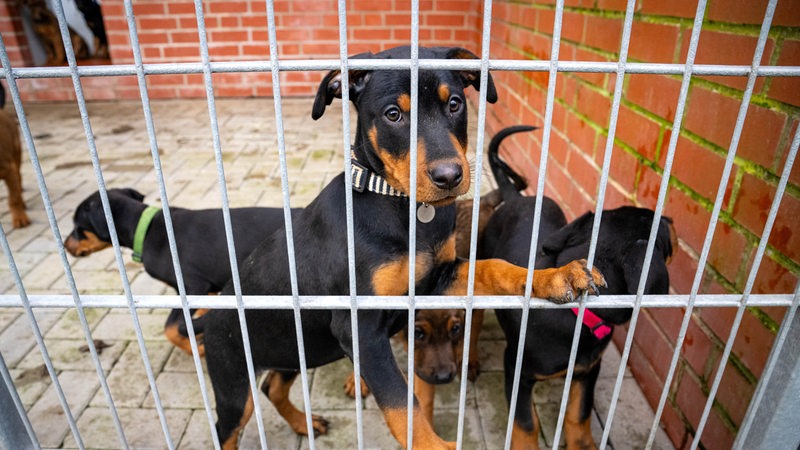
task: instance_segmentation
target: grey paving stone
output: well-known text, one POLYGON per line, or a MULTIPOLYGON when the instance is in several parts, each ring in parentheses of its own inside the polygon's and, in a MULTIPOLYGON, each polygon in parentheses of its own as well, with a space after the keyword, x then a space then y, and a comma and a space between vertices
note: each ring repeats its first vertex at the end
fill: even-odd
MULTIPOLYGON (((75 339, 54 339, 46 338, 45 341, 52 364, 58 371, 67 370, 77 371, 82 370, 93 370, 95 365, 88 350, 86 340, 81 338, 75 339)), ((124 343, 102 343, 96 342, 95 347, 99 352, 98 358, 105 372, 109 371, 121 353, 124 347, 124 343), (104 345, 111 345, 108 347, 102 348, 104 345)), ((37 350, 29 353, 16 367, 22 369, 30 369, 39 366, 42 362, 41 353, 37 350)), ((74 337, 83 337, 82 333, 74 337)))
MULTIPOLYGON (((146 398, 152 398, 151 391, 138 343, 134 341, 120 341, 118 345, 124 346, 124 350, 107 376, 109 388, 115 403, 121 407, 141 407, 146 398)), ((168 342, 150 342, 146 347, 150 362, 156 377, 168 354, 174 349, 168 342)), ((92 399, 92 406, 106 406, 106 398, 101 392, 92 399)))
MULTIPOLYGON (((133 323, 133 318, 127 309, 114 309, 102 319, 95 329, 94 334, 95 339, 101 339, 110 341, 117 340, 136 340, 136 336, 133 323)), ((143 335, 146 340, 156 340, 163 341, 163 327, 167 314, 166 310, 156 310, 156 313, 149 313, 146 311, 138 311, 138 317, 142 330, 143 335)))
MULTIPOLYGON (((36 343, 30 321, 27 314, 19 314, 0 334, 0 350, 7 365, 13 368, 30 352, 34 350, 37 354, 41 354, 36 345, 36 343)), ((47 332, 51 326, 57 322, 63 312, 57 311, 40 310, 36 309, 34 312, 38 329, 43 334, 47 332)))
MULTIPOLYGON (((50 385, 46 391, 27 413, 33 428, 42 447, 59 447, 70 431, 64 410, 59 401, 54 386, 50 385)), ((64 371, 59 374, 58 379, 63 390, 72 415, 76 418, 80 416, 99 386, 95 372, 77 371, 64 371)))
MULTIPOLYGON (((156 410, 145 408, 118 408, 117 412, 122 426, 125 439, 130 448, 144 449, 165 448, 165 436, 156 410)), ((122 444, 108 408, 94 407, 89 407, 82 413, 78 423, 78 427, 85 447, 93 449, 120 448, 122 444)), ((173 443, 178 442, 181 438, 188 424, 191 414, 191 410, 173 409, 166 409, 165 415, 170 437, 173 443)), ((70 435, 65 440, 63 448, 77 448, 74 438, 70 435)))

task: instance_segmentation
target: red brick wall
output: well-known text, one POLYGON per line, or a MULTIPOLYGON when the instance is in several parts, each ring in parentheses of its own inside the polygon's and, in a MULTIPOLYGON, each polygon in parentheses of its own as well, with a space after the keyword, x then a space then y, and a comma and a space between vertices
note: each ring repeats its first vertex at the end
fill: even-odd
MULTIPOLYGON (((132 3, 144 63, 200 62, 199 40, 193 0, 143 0, 132 3)), ((270 60, 265 2, 261 0, 228 0, 203 2, 210 61, 241 61, 270 60)), ((276 0, 274 3, 279 59, 339 59, 337 2, 333 0, 276 0)), ((369 50, 376 51, 399 45, 408 45, 410 38, 410 0, 392 0, 380 2, 369 0, 347 0, 348 43, 351 54, 369 50)), ((421 0, 420 43, 424 45, 470 45, 478 40, 481 5, 473 0, 421 0)), ((111 64, 130 64, 134 62, 122 0, 106 0, 102 5, 109 40, 111 64)), ((271 73, 213 74, 215 95, 229 97, 272 96, 271 73)), ((156 75, 147 77, 150 98, 204 98, 205 92, 202 74, 185 75, 156 75)), ((0 7, 10 10, 0 22, 13 67, 31 66, 31 58, 20 51, 27 47, 16 4, 13 0, 0 0, 0 7), (7 37, 6 30, 18 31, 18 35, 7 37)), ((112 78, 83 78, 83 88, 87 99, 139 99, 136 77, 112 78)), ((67 100, 75 98, 70 79, 20 80, 20 88, 26 100, 67 100)), ((283 72, 281 76, 282 95, 314 95, 322 74, 313 72, 283 72)))
MULTIPOLYGON (((742 292, 789 147, 800 116, 800 80, 793 78, 759 79, 749 109, 715 236, 699 293, 742 292)), ((670 267, 672 292, 685 294, 690 292, 747 77, 695 77, 692 82, 673 165, 665 212, 674 219, 681 243, 670 267)), ((594 207, 603 160, 615 80, 614 74, 558 74, 545 193, 557 199, 571 219, 594 207)), ((627 204, 655 207, 681 84, 680 76, 626 75, 604 207, 613 208, 627 204)), ((676 447, 691 442, 737 310, 710 308, 694 311, 663 417, 666 430, 676 447)), ((723 376, 722 384, 701 441, 708 448, 728 448, 734 440, 785 310, 778 308, 750 309, 746 312, 723 376)), ((750 65, 767 0, 710 0, 695 62, 701 64, 750 65)), ((637 1, 628 59, 638 62, 680 63, 685 60, 697 1, 679 0, 667 2, 637 1)), ((567 0, 564 14, 560 60, 617 61, 626 2, 621 0, 567 0)), ((550 54, 555 1, 539 1, 532 4, 498 0, 494 2, 491 57, 506 59, 548 59, 550 54)), ((795 164, 754 289, 755 293, 792 293, 800 274, 800 242, 795 231, 800 208, 800 168, 795 164)), ((646 310, 636 328, 630 365, 652 406, 657 405, 684 313, 683 309, 646 310)), ((490 132, 515 123, 543 124, 548 75, 544 73, 494 73, 501 101, 489 110, 490 132)), ((762 65, 800 65, 800 3, 779 2, 762 65)), ((504 155, 536 185, 542 134, 520 135, 506 146, 504 155)), ((625 329, 614 334, 618 345, 625 343, 625 329)))
MULTIPOLYGON (((758 80, 699 293, 739 292, 743 289, 800 113, 800 81, 796 77, 758 80)), ((672 170, 665 214, 673 217, 681 240, 670 269, 673 292, 689 293, 746 79, 742 77, 694 77, 672 170)), ((594 207, 615 80, 613 74, 558 74, 545 193, 557 199, 571 219, 594 207)), ((605 208, 631 204, 654 208, 660 183, 680 86, 679 76, 626 75, 605 208)), ((694 311, 662 422, 676 446, 683 446, 693 433, 727 338, 735 310, 714 308, 694 311)), ((784 312, 780 308, 748 309, 725 370, 722 387, 702 439, 708 448, 726 448, 734 439, 784 312)), ((199 52, 193 1, 144 0, 133 2, 141 47, 145 63, 198 62, 199 52)), ((749 65, 767 0, 710 0, 697 54, 697 63, 749 65)), ((237 0, 204 2, 211 61, 268 60, 268 47, 264 1, 237 0)), ((338 19, 334 0, 275 0, 279 58, 338 58, 338 19)), ((567 0, 560 56, 562 60, 617 61, 625 3, 621 0, 567 0)), ((685 59, 696 1, 639 0, 629 55, 631 61, 680 63, 685 59)), ((554 1, 522 2, 494 0, 491 56, 504 59, 549 59, 554 13, 554 1)), ((755 293, 789 293, 800 275, 800 243, 794 230, 800 213, 800 169, 794 169, 755 287, 755 293)), ((652 405, 657 403, 684 311, 658 309, 645 311, 637 327, 630 365, 652 405)), ((348 5, 348 39, 351 54, 409 43, 410 0, 349 0, 348 5)), ((422 0, 420 22, 421 45, 461 45, 479 52, 482 3, 477 0, 422 0)), ((499 72, 494 74, 501 101, 489 108, 489 132, 517 123, 543 124, 548 74, 499 72)), ((796 1, 780 1, 762 65, 800 65, 800 6, 796 1)), ((106 0, 103 5, 113 64, 133 63, 122 1, 106 0)), ((205 96, 201 74, 148 76, 149 94, 154 98, 188 98, 205 96)), ((0 29, 14 67, 30 65, 30 54, 12 1, 0 0, 0 29)), ((220 96, 270 96, 270 74, 214 74, 215 93, 220 96)), ((515 137, 504 148, 505 156, 535 184, 542 133, 515 137)), ((83 79, 88 99, 139 98, 135 77, 83 79)), ((66 100, 74 98, 70 79, 19 81, 25 100, 66 100)), ((321 73, 281 73, 283 95, 313 95, 321 73)), ((622 328, 614 336, 619 344, 626 338, 622 328)))

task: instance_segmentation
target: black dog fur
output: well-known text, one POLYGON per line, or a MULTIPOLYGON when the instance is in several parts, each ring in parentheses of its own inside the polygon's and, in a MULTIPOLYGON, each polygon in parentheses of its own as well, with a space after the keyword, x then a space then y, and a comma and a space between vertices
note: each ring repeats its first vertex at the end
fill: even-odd
MULTIPOLYGON (((512 439, 512 448, 537 449, 539 424, 530 402, 532 389, 537 380, 564 376, 568 364, 576 316, 570 309, 530 309, 512 439)), ((654 211, 633 207, 603 211, 594 264, 605 275, 607 286, 599 289, 601 294, 636 294, 654 211)), ((611 333, 600 340, 583 324, 581 333, 565 426, 567 448, 594 448, 589 419, 594 397, 594 389, 599 372, 601 356, 611 339, 611 333)), ((587 213, 564 227, 556 229, 565 219, 555 203, 548 207, 546 202, 543 206, 535 269, 555 267, 567 261, 588 256, 594 213, 587 213)), ((492 217, 486 229, 480 257, 499 257, 521 266, 528 263, 534 202, 524 198, 508 205, 501 205, 492 217)), ((668 292, 669 278, 666 267, 674 245, 674 231, 670 218, 662 218, 644 294, 663 294, 668 292)), ((521 322, 521 310, 495 310, 507 341, 504 363, 506 396, 510 401, 521 322)), ((592 311, 610 326, 622 324, 630 320, 631 310, 627 308, 600 308, 592 311)), ((493 165, 498 180, 511 175, 510 168, 493 165)), ((490 161, 498 156, 489 154, 490 161)))
MULTIPOLYGON (((465 294, 467 264, 455 257, 455 198, 469 190, 469 166, 467 162, 467 123, 465 87, 479 87, 479 72, 421 69, 419 80, 419 144, 417 200, 435 206, 435 217, 428 223, 419 223, 416 252, 416 294, 465 294)), ((314 120, 322 116, 326 107, 347 88, 358 113, 353 153, 361 165, 387 180, 391 187, 407 194, 409 182, 409 151, 410 73, 404 70, 370 71, 352 70, 349 74, 349 85, 342 86, 339 70, 330 72, 323 78, 311 113, 314 120)), ((409 206, 408 198, 353 191, 356 283, 359 295, 405 295, 408 287, 408 222, 409 206)), ((293 221, 298 289, 300 295, 349 295, 344 175, 337 176, 293 221)), ((204 316, 206 356, 217 407, 217 436, 225 449, 238 447, 238 436, 252 413, 253 401, 245 365, 245 355, 237 311, 228 309, 211 311, 204 316)), ((406 381, 393 356, 388 338, 407 324, 405 311, 362 310, 357 314, 362 375, 380 407, 392 434, 404 448, 407 444, 406 381)), ((292 310, 247 310, 246 316, 253 362, 257 372, 272 368, 296 370, 300 365, 292 310)), ((353 354, 349 310, 303 310, 301 314, 307 367, 317 367, 353 354)), ((243 294, 291 295, 285 235, 280 230, 264 240, 240 267, 243 294)), ((564 302, 604 281, 599 272, 589 272, 584 263, 574 262, 563 268, 538 273, 534 282, 537 295, 564 302)), ((477 262, 476 294, 523 293, 526 270, 499 260, 477 262)), ((415 448, 453 448, 437 436, 415 403, 413 418, 415 448)), ((472 53, 460 48, 420 48, 420 58, 456 59, 476 58, 472 53)), ((410 58, 409 47, 400 47, 373 54, 360 54, 357 58, 410 58)), ((281 380, 268 391, 287 395, 291 380, 281 380)), ((494 84, 488 79, 487 100, 496 101, 494 84)), ((230 284, 223 289, 223 294, 233 293, 230 284)))

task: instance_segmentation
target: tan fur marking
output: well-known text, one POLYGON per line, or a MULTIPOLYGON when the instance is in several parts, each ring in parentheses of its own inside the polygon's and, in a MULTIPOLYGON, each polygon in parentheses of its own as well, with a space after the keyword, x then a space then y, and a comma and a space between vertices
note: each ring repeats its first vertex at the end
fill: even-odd
POLYGON ((512 429, 512 439, 510 448, 513 450, 539 450, 538 437, 535 432, 536 428, 531 432, 524 430, 515 422, 512 429))
POLYGON ((411 108, 411 100, 409 95, 404 93, 400 95, 397 99, 397 104, 401 109, 402 111, 407 113, 410 112, 411 108))
POLYGON ((239 424, 232 432, 226 441, 222 443, 222 450, 234 450, 238 449, 238 442, 240 433, 250 419, 254 409, 253 399, 251 394, 248 394, 247 402, 246 402, 242 417, 239 424))
POLYGON ((434 385, 429 384, 415 374, 414 389, 415 394, 420 404, 420 408, 426 420, 432 425, 434 424, 433 420, 434 402, 435 391, 436 389, 434 385))
MULTIPOLYGON (((178 324, 173 324, 164 328, 164 334, 167 340, 187 354, 192 356, 191 344, 189 338, 179 333, 178 328, 178 324)), ((198 341, 198 353, 200 357, 204 357, 204 345, 198 341)), ((200 342, 202 334, 195 336, 200 342)))
POLYGON ((100 240, 93 232, 85 231, 86 239, 80 240, 73 239, 71 236, 67 238, 64 244, 66 250, 73 256, 87 256, 95 252, 102 250, 111 246, 111 243, 100 240))
MULTIPOLYGON (((425 418, 419 407, 415 407, 412 415, 413 425, 413 449, 455 449, 455 443, 447 442, 443 440, 434 432, 433 427, 425 418)), ((384 418, 392 434, 400 444, 402 448, 408 448, 407 436, 408 420, 408 414, 406 408, 388 408, 383 410, 384 418)))
MULTIPOLYGON (((429 166, 425 144, 422 139, 418 139, 417 144, 417 201, 428 203, 434 206, 443 206, 454 202, 456 197, 464 194, 469 190, 470 182, 470 170, 466 155, 466 145, 463 146, 451 135, 459 155, 456 162, 462 167, 463 177, 461 184, 451 191, 443 191, 434 185, 428 174, 429 166)), ((377 128, 373 126, 367 133, 370 142, 384 165, 384 176, 389 184, 394 188, 406 194, 410 193, 410 152, 406 152, 398 158, 386 149, 379 146, 377 128)))
POLYGON ((437 91, 439 98, 443 103, 448 102, 448 101, 450 97, 450 90, 448 85, 444 84, 440 84, 438 87, 437 91))
MULTIPOLYGON (((404 256, 396 260, 383 264, 373 272, 372 281, 373 290, 376 295, 382 295, 389 296, 402 295, 408 292, 408 275, 409 271, 408 256, 404 256)), ((430 255, 423 253, 418 253, 416 257, 415 278, 417 282, 430 270, 432 259, 430 255)))
POLYGON ((436 258, 436 265, 454 261, 456 258, 456 234, 454 233, 449 237, 439 249, 437 249, 436 258))
POLYGON ((584 393, 584 384, 573 382, 570 386, 570 390, 564 426, 566 442, 566 448, 571 450, 576 449, 597 449, 596 445, 593 440, 591 430, 591 419, 581 420, 581 399, 584 393))
MULTIPOLYGON (((520 295, 524 293, 524 286, 526 274, 526 269, 514 265, 500 259, 476 260, 474 295, 520 295)), ((465 262, 457 268, 457 277, 443 295, 466 295, 467 291, 468 270, 469 264, 465 262)))
MULTIPOLYGON (((306 424, 306 415, 294 406, 289 397, 289 393, 294 380, 294 378, 286 383, 278 373, 270 371, 262 385, 262 392, 266 391, 267 396, 277 411, 291 427, 296 434, 306 436, 309 434, 306 424)), ((325 434, 327 431, 327 424, 320 416, 312 415, 312 427, 320 434, 325 434)))

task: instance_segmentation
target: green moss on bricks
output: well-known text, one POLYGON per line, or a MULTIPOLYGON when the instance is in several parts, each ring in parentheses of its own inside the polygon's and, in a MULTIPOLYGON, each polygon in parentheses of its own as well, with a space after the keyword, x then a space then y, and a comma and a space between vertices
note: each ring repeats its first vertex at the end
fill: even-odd
POLYGON ((773 334, 777 335, 778 331, 781 325, 773 319, 768 315, 761 309, 756 307, 748 307, 747 309, 759 322, 773 334))

